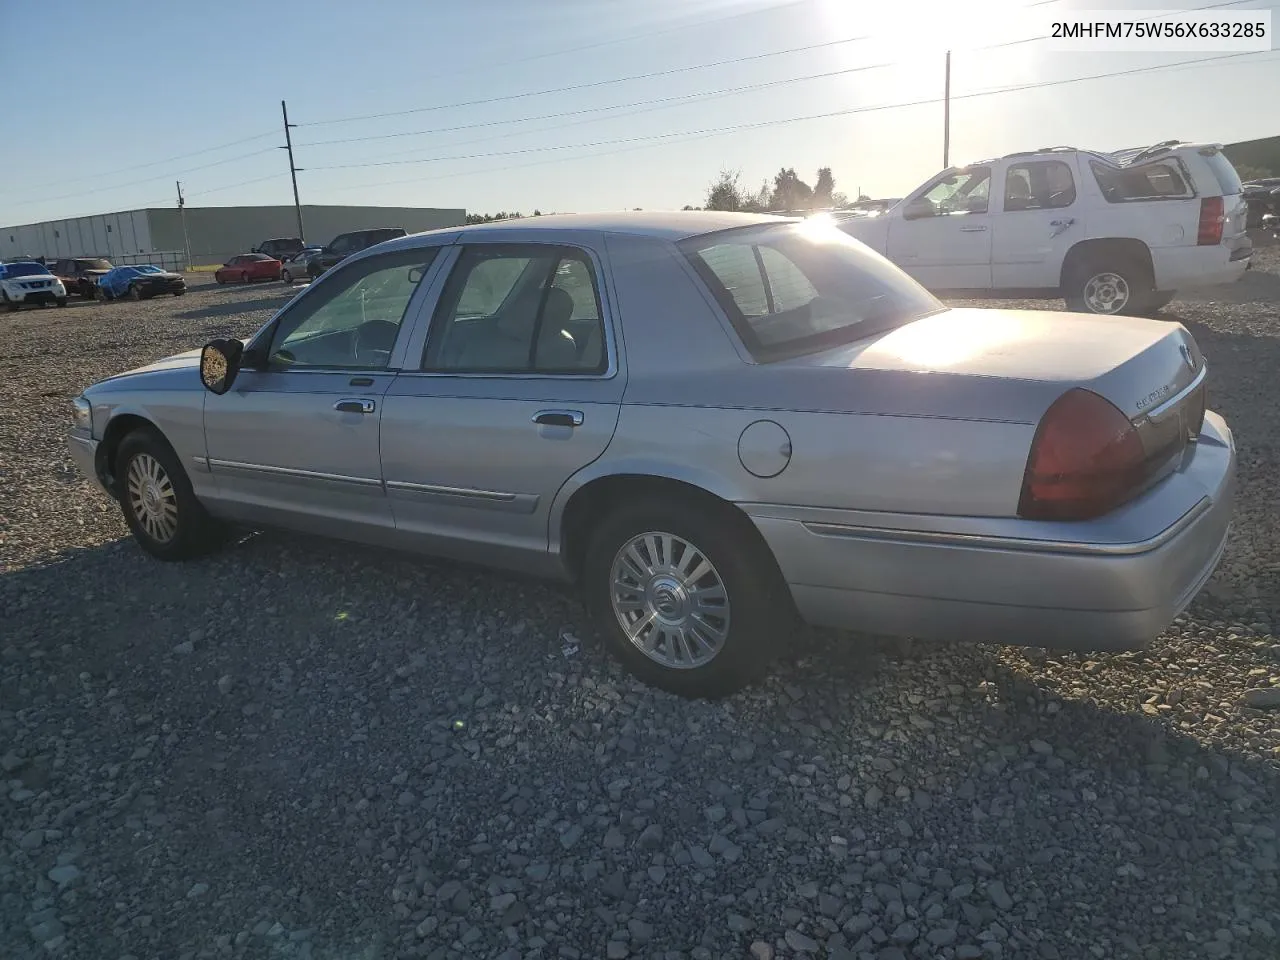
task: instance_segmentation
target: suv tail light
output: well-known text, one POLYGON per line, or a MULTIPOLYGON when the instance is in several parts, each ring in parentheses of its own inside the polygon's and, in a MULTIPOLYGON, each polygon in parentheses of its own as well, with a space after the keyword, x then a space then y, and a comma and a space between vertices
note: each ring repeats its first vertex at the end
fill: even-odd
POLYGON ((1206 197, 1201 200, 1198 228, 1197 245, 1218 245, 1222 239, 1225 221, 1225 204, 1224 197, 1206 197))
POLYGON ((1103 515, 1142 490, 1147 467, 1143 444, 1133 424, 1119 409, 1098 394, 1077 387, 1063 394, 1046 412, 1035 433, 1025 472, 1018 514, 1025 519, 1054 520, 1084 520, 1103 515))

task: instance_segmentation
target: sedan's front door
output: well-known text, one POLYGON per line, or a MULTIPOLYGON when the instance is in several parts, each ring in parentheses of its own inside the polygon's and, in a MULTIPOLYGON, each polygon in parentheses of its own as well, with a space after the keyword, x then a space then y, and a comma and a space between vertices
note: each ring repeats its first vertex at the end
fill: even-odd
POLYGON ((480 243, 461 247, 433 314, 416 372, 413 342, 404 369, 383 398, 382 459, 385 482, 398 532, 416 547, 436 554, 534 570, 548 561, 548 517, 556 493, 571 475, 600 456, 614 435, 624 385, 600 262, 589 250, 571 245, 480 243))
POLYGON ((991 287, 992 226, 989 211, 990 167, 975 167, 948 173, 904 204, 901 216, 894 216, 889 225, 887 257, 930 290, 985 290, 991 287))
POLYGON ((243 369, 228 394, 206 396, 204 413, 208 468, 215 479, 216 498, 225 513, 237 518, 362 539, 377 539, 394 525, 383 487, 379 450, 379 425, 383 396, 393 379, 389 362, 415 298, 437 248, 417 248, 357 260, 338 269, 298 297, 251 346, 251 356, 261 348, 265 361, 259 369, 243 369))

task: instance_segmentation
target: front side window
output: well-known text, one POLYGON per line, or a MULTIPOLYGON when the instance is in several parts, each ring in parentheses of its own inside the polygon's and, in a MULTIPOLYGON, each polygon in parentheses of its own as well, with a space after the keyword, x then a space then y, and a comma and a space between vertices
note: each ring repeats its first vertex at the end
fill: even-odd
POLYGON ((717 300, 756 360, 767 361, 814 352, 854 341, 945 309, 940 302, 906 274, 835 227, 817 222, 731 229, 684 240, 679 245, 717 300))
POLYGON ((586 254, 573 248, 544 245, 504 245, 466 248, 449 278, 433 321, 423 360, 423 369, 435 372, 490 373, 598 374, 605 371, 606 357, 600 300, 594 268, 586 254))
POLYGON ((1074 203, 1076 196, 1074 181, 1069 165, 1059 160, 1046 161, 1028 161, 1011 165, 1006 173, 1004 205, 1005 212, 1064 208, 1074 203))
POLYGON ((972 213, 986 213, 988 209, 991 177, 991 169, 987 167, 975 167, 946 173, 921 194, 913 198, 906 207, 904 217, 908 219, 937 216, 960 215, 972 213))
POLYGON ((437 252, 437 247, 403 251, 354 263, 326 277, 312 294, 305 295, 281 319, 274 331, 267 358, 274 369, 327 368, 377 370, 387 368, 409 302, 437 252))

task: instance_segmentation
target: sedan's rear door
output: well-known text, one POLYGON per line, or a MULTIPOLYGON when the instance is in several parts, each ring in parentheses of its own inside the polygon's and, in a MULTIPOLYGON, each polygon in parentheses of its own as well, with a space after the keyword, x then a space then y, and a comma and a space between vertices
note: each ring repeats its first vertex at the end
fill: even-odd
POLYGON ((548 554, 549 513, 556 494, 570 476, 600 456, 610 442, 617 422, 624 382, 602 262, 586 245, 475 242, 455 248, 430 321, 409 344, 405 365, 383 399, 381 452, 384 480, 398 533, 428 552, 514 567, 538 567, 548 554))

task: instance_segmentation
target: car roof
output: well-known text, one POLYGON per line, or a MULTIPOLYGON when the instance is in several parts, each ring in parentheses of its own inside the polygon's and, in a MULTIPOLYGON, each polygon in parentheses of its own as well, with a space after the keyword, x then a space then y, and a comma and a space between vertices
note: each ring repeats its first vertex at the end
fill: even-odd
POLYGON ((619 211, 621 212, 558 214, 496 221, 445 228, 410 235, 402 240, 400 246, 414 246, 414 241, 445 235, 458 235, 460 239, 534 233, 565 234, 589 232, 632 235, 676 241, 717 231, 761 223, 788 223, 795 219, 763 214, 711 211, 619 211))

